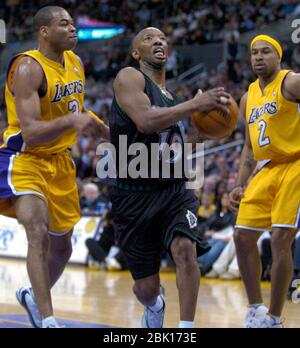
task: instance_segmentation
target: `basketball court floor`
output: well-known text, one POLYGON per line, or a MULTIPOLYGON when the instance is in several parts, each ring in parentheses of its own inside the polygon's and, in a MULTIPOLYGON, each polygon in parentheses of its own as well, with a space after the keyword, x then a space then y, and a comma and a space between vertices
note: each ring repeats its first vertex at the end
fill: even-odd
MULTIPOLYGON (((131 292, 133 282, 128 272, 108 272, 88 269, 83 267, 68 267, 61 278, 52 291, 55 314, 61 323, 71 328, 92 327, 111 327, 134 328, 139 328, 143 309, 131 292)), ((242 326, 247 303, 243 287, 241 281, 231 281, 207 280, 202 278, 200 289, 195 323, 196 327, 205 328, 211 327, 216 328, 237 328, 242 326)), ((6 259, 0 258, 0 328, 19 327, 27 328, 31 327, 24 310, 17 302, 15 296, 15 290, 21 286, 28 285, 28 279, 26 269, 26 265, 24 261, 6 259)), ((166 291, 166 305, 165 328, 177 328, 179 317, 178 298, 174 273, 161 273, 161 281, 166 291)), ((286 305, 283 315, 285 319, 285 327, 300 327, 300 303, 296 304, 289 301, 286 305)), ((265 302, 269 302, 270 283, 262 283, 265 302)))

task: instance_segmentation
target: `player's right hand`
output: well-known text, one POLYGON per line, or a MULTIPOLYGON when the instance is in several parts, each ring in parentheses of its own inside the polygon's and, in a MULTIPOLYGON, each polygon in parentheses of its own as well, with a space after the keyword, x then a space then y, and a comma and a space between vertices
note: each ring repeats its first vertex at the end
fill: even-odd
POLYGON ((214 88, 205 92, 203 92, 199 89, 196 95, 194 96, 193 101, 195 102, 195 106, 196 110, 202 112, 206 112, 210 111, 214 109, 218 109, 227 115, 229 115, 230 112, 228 108, 226 107, 226 103, 230 105, 230 94, 226 92, 225 91, 223 87, 217 87, 219 88, 214 88))
POLYGON ((96 122, 93 118, 89 113, 78 113, 80 114, 76 114, 72 115, 72 120, 74 128, 80 133, 87 132, 95 127, 95 122, 96 122))
POLYGON ((237 213, 240 202, 244 194, 244 188, 240 187, 236 187, 230 192, 229 197, 229 208, 232 212, 237 213))

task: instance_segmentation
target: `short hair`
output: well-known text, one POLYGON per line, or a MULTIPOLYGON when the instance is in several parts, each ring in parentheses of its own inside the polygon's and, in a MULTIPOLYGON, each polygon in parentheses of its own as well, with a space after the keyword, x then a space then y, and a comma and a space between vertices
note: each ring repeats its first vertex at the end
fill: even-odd
POLYGON ((42 25, 43 26, 49 26, 51 23, 54 17, 54 14, 62 10, 66 10, 64 8, 57 6, 46 6, 37 11, 33 19, 33 27, 36 32, 38 32, 42 25))
POLYGON ((91 189, 95 191, 99 192, 99 187, 94 183, 88 183, 86 184, 85 184, 83 188, 85 192, 87 189, 91 189))

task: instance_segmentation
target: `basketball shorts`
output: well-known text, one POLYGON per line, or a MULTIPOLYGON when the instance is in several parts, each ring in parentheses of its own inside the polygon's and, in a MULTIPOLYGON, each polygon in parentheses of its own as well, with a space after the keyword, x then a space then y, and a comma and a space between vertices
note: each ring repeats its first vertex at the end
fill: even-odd
POLYGON ((70 155, 67 151, 45 157, 42 157, 27 153, 18 153, 7 148, 0 148, 0 214, 15 218, 16 216, 11 201, 12 197, 17 197, 23 195, 33 195, 45 201, 48 205, 49 219, 49 232, 58 233, 66 233, 80 220, 80 211, 77 187, 76 182, 76 170, 75 165, 70 155))
POLYGON ((205 253, 210 249, 209 245, 200 238, 197 223, 198 200, 191 190, 187 190, 183 182, 153 186, 147 191, 143 191, 143 187, 140 191, 134 191, 134 187, 127 185, 127 189, 120 188, 118 183, 114 189, 112 196, 112 206, 115 231, 117 244, 122 249, 125 254, 129 269, 134 279, 141 279, 158 273, 160 267, 161 255, 164 250, 168 251, 171 256, 170 250, 171 244, 175 236, 179 235, 187 237, 196 243, 197 255, 199 256, 205 253))
POLYGON ((254 176, 246 190, 240 204, 237 220, 236 227, 241 228, 260 231, 269 230, 273 227, 282 227, 300 229, 300 160, 297 161, 280 164, 269 163, 260 171, 254 176))

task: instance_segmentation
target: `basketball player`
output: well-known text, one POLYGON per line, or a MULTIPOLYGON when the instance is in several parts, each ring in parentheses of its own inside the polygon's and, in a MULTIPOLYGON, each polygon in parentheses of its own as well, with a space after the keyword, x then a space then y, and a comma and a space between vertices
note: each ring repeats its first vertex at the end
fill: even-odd
MULTIPOLYGON (((119 245, 126 254, 129 269, 134 280, 133 290, 138 300, 145 306, 142 322, 142 328, 161 328, 163 324, 165 305, 163 292, 160 286, 159 270, 160 266, 160 258, 163 248, 170 252, 176 265, 177 285, 179 293, 180 313, 179 327, 186 328, 193 327, 200 277, 197 254, 205 253, 209 247, 201 241, 197 235, 197 220, 198 200, 191 190, 185 189, 185 178, 177 179, 172 176, 168 179, 162 178, 161 172, 158 179, 128 178, 122 179, 120 173, 125 169, 119 167, 117 177, 115 190, 112 195, 112 200, 116 235, 119 245)), ((230 96, 220 87, 204 93, 198 92, 193 99, 180 104, 177 97, 166 89, 165 74, 165 66, 168 54, 168 47, 165 35, 159 29, 150 27, 139 32, 133 40, 131 55, 139 63, 139 69, 128 67, 121 70, 118 74, 113 85, 115 95, 113 100, 110 119, 111 140, 119 153, 123 154, 124 148, 120 148, 119 135, 127 135, 127 145, 142 143, 146 146, 150 157, 151 144, 170 145, 172 141, 183 144, 180 120, 188 117, 195 110, 205 111, 217 108, 228 114, 228 108, 221 103, 221 97, 227 100, 230 96)), ((128 156, 126 172, 133 157, 128 156)), ((168 159, 171 164, 175 161, 174 157, 168 159)))
POLYGON ((28 242, 27 268, 32 288, 22 288, 17 291, 17 298, 27 311, 33 327, 59 327, 53 315, 50 290, 61 275, 72 253, 71 238, 73 227, 80 219, 80 214, 75 174, 75 166, 68 149, 75 143, 77 132, 88 131, 92 128, 108 135, 105 127, 97 117, 83 112, 85 79, 82 63, 71 50, 76 46, 77 40, 76 32, 72 18, 63 8, 48 6, 38 11, 34 18, 34 25, 38 33, 39 49, 21 53, 11 60, 8 70, 5 94, 8 116, 8 128, 4 135, 5 144, 0 150, 0 214, 15 217, 25 226, 28 242))
POLYGON ((240 109, 246 120, 246 139, 241 158, 237 186, 231 193, 231 206, 235 211, 239 207, 235 235, 235 239, 238 261, 241 273, 245 286, 250 306, 246 318, 245 327, 282 327, 281 316, 293 269, 291 249, 291 245, 297 231, 300 227, 300 146, 299 138, 300 130, 300 111, 299 107, 300 95, 300 75, 287 70, 281 70, 280 65, 282 54, 282 48, 278 41, 269 36, 259 35, 254 38, 250 45, 252 69, 259 78, 250 85, 248 91, 241 99, 240 109), (261 262, 256 242, 264 229, 272 232, 271 242, 273 263, 271 273, 271 300, 269 310, 263 303, 260 285, 261 269, 261 262), (247 187, 248 180, 255 168, 257 161, 270 160, 253 178, 247 187))

